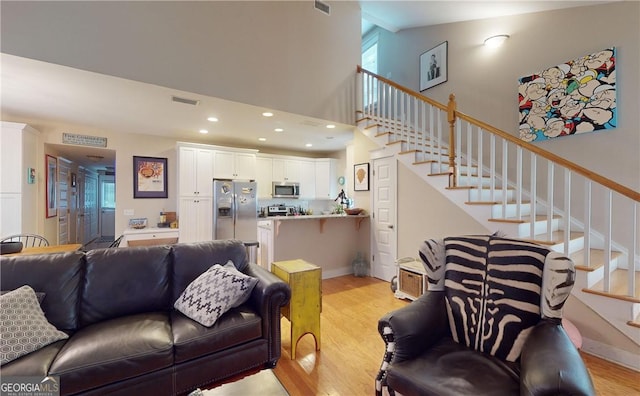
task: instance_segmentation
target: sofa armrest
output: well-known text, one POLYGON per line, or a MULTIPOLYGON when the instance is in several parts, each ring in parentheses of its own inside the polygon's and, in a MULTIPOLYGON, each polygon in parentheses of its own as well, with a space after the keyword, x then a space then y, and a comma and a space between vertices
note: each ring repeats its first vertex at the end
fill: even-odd
POLYGON ((559 321, 551 320, 542 320, 532 331, 524 344, 521 355, 521 395, 595 395, 593 384, 582 358, 562 327, 559 321))
POLYGON ((265 337, 269 342, 269 361, 274 364, 281 355, 281 338, 280 327, 281 308, 289 303, 291 295, 291 290, 288 284, 262 267, 250 262, 243 272, 258 279, 257 283, 248 302, 262 317, 262 330, 265 337))
POLYGON ((382 395, 386 386, 386 374, 389 365, 396 362, 407 360, 420 355, 433 344, 449 332, 443 291, 432 291, 426 293, 408 305, 404 307, 388 313, 381 318, 378 323, 378 331, 385 343, 385 354, 378 374, 376 378, 376 395, 382 395))

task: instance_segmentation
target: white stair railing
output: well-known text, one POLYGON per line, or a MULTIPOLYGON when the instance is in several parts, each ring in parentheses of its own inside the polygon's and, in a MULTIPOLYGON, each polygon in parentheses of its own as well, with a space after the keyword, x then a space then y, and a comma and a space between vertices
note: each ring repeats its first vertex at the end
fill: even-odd
POLYGON ((402 144, 401 152, 416 151, 416 161, 433 161, 432 173, 450 172, 450 188, 460 188, 458 180, 463 180, 461 185, 475 191, 473 200, 490 202, 499 206, 500 220, 522 223, 516 237, 534 240, 558 246, 567 255, 580 250, 582 257, 572 256, 590 269, 597 264, 593 262, 591 255, 593 248, 602 250, 604 273, 602 292, 611 293, 611 272, 616 269, 627 269, 627 280, 625 290, 615 290, 633 301, 638 299, 634 273, 640 268, 638 256, 638 240, 640 193, 606 178, 519 138, 471 117, 457 110, 454 95, 450 95, 450 102, 445 105, 403 87, 389 80, 358 67, 358 83, 362 90, 362 118, 379 125, 382 133, 389 133, 389 143, 402 144), (579 248, 571 247, 575 240, 580 240, 579 248), (613 261, 614 255, 625 259, 613 261), (449 136, 444 133, 447 127, 450 131, 449 136))

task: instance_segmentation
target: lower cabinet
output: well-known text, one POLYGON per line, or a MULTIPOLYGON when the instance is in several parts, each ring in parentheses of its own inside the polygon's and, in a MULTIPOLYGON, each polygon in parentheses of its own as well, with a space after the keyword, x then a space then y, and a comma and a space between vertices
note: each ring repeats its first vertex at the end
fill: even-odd
POLYGON ((274 259, 274 244, 273 221, 269 220, 259 220, 258 223, 258 233, 257 233, 259 245, 258 251, 257 264, 270 271, 271 269, 271 264, 274 259))
POLYGON ((186 196, 180 198, 179 205, 179 242, 195 242, 212 240, 213 236, 213 199, 210 197, 200 197, 186 196))

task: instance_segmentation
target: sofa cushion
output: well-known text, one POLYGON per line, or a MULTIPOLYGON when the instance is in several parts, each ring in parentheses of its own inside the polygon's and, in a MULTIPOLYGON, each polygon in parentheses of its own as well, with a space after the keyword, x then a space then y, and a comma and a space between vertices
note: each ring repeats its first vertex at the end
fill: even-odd
POLYGON ((248 265, 246 258, 247 253, 242 241, 236 240, 216 240, 196 243, 179 243, 172 246, 174 260, 173 271, 173 292, 172 303, 177 299, 191 282, 210 268, 213 264, 220 263, 225 263, 231 260, 239 271, 244 273, 248 265))
POLYGON ((173 362, 173 344, 169 316, 165 313, 146 313, 107 320, 82 328, 70 338, 59 353, 51 367, 50 375, 59 375, 63 394, 73 394, 138 376, 171 366, 173 362))
POLYGON ((206 326, 212 326, 216 320, 231 308, 237 302, 246 300, 257 282, 257 279, 240 273, 235 270, 231 271, 220 265, 216 264, 192 282, 175 302, 174 307, 192 319, 206 326))
POLYGON ((540 310, 543 268, 546 256, 550 251, 546 247, 527 242, 492 236, 469 236, 445 238, 446 254, 445 289, 447 306, 453 339, 468 347, 513 362, 519 358, 522 347, 529 333, 541 318, 540 310))
POLYGON ((414 359, 391 364, 387 372, 387 384, 395 391, 401 394, 411 395, 446 396, 472 395, 477 396, 497 396, 520 395, 520 386, 518 374, 519 369, 516 364, 506 364, 489 355, 469 349, 462 345, 455 342, 450 337, 445 337, 422 355, 414 359))
POLYGON ((44 376, 48 375, 50 367, 55 358, 66 342, 66 340, 62 340, 50 344, 10 362, 1 366, 1 374, 5 376, 44 376))
POLYGON ((3 365, 22 356, 39 349, 54 342, 69 338, 67 334, 58 330, 48 322, 41 308, 35 293, 31 287, 23 286, 15 290, 0 296, 0 365, 3 365))
POLYGON ((150 247, 134 247, 123 249, 102 249, 92 250, 86 253, 86 279, 82 288, 82 296, 80 310, 80 322, 83 326, 114 318, 141 313, 157 311, 170 311, 172 302, 171 297, 171 263, 170 246, 152 246, 150 247))
POLYGON ((37 292, 41 292, 46 294, 41 306, 49 322, 58 329, 64 331, 74 331, 78 325, 78 311, 80 286, 84 262, 84 255, 81 251, 62 254, 31 255, 4 257, 0 261, 0 290, 14 290, 24 285, 28 285, 37 292))
POLYGON ((175 352, 175 362, 179 363, 227 349, 262 337, 262 318, 249 307, 245 305, 241 307, 232 309, 224 315, 211 327, 204 326, 186 316, 178 311, 173 311, 171 315, 172 328, 175 352))

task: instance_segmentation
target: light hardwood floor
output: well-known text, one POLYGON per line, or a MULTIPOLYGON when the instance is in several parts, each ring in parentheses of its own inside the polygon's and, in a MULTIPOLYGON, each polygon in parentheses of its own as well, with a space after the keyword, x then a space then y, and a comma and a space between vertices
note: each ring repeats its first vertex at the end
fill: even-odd
MULTIPOLYGON (((314 337, 308 334, 300 339, 296 353, 298 358, 290 360, 290 325, 287 319, 282 318, 282 356, 274 370, 277 377, 292 396, 307 395, 374 395, 374 383, 384 351, 384 344, 377 331, 377 321, 386 312, 407 305, 407 301, 396 299, 391 291, 388 283, 372 278, 359 278, 352 276, 344 276, 323 281, 323 310, 321 316, 321 351, 315 351, 314 337)), ((640 395, 640 373, 632 371, 586 354, 582 354, 592 376, 598 395, 608 396, 621 395, 640 395)))

